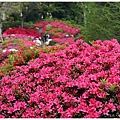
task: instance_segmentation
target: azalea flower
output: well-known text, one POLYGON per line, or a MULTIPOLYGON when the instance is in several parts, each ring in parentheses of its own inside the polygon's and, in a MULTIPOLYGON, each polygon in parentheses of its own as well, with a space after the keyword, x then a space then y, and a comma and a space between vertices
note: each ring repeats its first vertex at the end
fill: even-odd
POLYGON ((108 108, 104 108, 102 111, 104 115, 108 115, 109 111, 108 108))

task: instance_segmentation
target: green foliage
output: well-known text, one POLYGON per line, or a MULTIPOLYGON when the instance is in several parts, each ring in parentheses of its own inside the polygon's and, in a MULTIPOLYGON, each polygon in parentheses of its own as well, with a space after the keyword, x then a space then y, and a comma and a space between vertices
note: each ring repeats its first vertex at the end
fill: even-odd
POLYGON ((104 86, 107 82, 107 80, 106 79, 102 79, 100 80, 103 84, 104 86))
POLYGON ((94 46, 94 40, 90 40, 89 43, 94 46))
POLYGON ((8 62, 9 64, 13 64, 15 59, 13 55, 12 54, 8 56, 8 62))
POLYGON ((110 85, 110 91, 114 91, 117 86, 118 85, 110 85))
POLYGON ((57 31, 59 32, 63 32, 63 29, 62 28, 58 28, 57 31))
POLYGON ((8 27, 12 28, 14 27, 18 27, 22 24, 21 23, 20 21, 14 21, 16 22, 12 21, 3 21, 2 26, 3 31, 6 31, 4 30, 8 29, 8 27))
MULTIPOLYGON (((9 28, 12 28, 21 26, 21 21, 3 21, 2 26, 3 31, 4 31, 9 28)), ((33 26, 33 22, 31 21, 29 22, 24 22, 24 24, 27 28, 31 28, 29 27, 33 26)))
POLYGON ((27 28, 31 28, 29 27, 33 26, 34 23, 31 21, 27 22, 24 22, 24 24, 27 28))
POLYGON ((58 42, 50 41, 49 45, 52 46, 56 45, 57 43, 58 42))
POLYGON ((120 38, 120 34, 119 36, 120 30, 120 24, 119 17, 120 3, 115 2, 109 3, 111 2, 101 3, 95 3, 91 2, 93 3, 86 3, 87 7, 85 12, 86 14, 86 21, 87 19, 86 28, 85 26, 86 30, 85 35, 86 41, 93 40, 101 39, 102 40, 110 39, 114 38, 118 39, 119 42, 120 38))
POLYGON ((8 38, 6 41, 5 39, 2 43, 2 46, 6 45, 9 41, 8 38))
POLYGON ((2 53, 3 50, 0 49, 0 53, 2 53))
MULTIPOLYGON (((0 67, 0 73, 3 73, 4 75, 8 75, 10 71, 14 70, 15 69, 13 65, 12 67, 12 65, 8 63, 8 64, 5 65, 0 67)), ((1 74, 0 77, 1 79, 1 74)))
POLYGON ((51 3, 54 8, 53 11, 51 11, 53 18, 57 18, 63 20, 63 19, 68 20, 72 20, 76 23, 78 23, 78 19, 79 18, 79 20, 81 20, 80 15, 81 17, 81 12, 78 10, 80 10, 78 6, 77 7, 77 2, 54 2, 56 3, 51 3), (76 20, 76 16, 79 17, 77 19, 76 20))
POLYGON ((47 25, 46 30, 49 31, 53 28, 52 27, 51 25, 47 25))

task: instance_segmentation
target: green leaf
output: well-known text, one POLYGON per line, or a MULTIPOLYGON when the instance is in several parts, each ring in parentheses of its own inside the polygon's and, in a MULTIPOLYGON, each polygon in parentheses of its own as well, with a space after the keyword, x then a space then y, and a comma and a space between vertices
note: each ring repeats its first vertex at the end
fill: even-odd
POLYGON ((90 44, 93 45, 94 45, 94 40, 89 41, 90 44))
POLYGON ((104 89, 98 88, 101 92, 104 92, 104 89))
POLYGON ((52 25, 47 25, 46 30, 49 31, 52 29, 52 25))
POLYGON ((101 82, 105 85, 107 82, 107 80, 105 79, 101 79, 100 82, 101 82))
POLYGON ((114 91, 117 86, 115 83, 114 85, 110 85, 110 90, 113 91, 114 91))

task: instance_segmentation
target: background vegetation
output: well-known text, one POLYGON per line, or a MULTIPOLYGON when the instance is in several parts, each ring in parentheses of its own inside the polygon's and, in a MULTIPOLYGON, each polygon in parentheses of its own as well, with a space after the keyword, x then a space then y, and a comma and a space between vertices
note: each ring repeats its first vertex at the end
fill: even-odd
POLYGON ((34 22, 37 20, 44 20, 57 19, 61 20, 66 21, 71 24, 77 24, 82 30, 82 34, 84 34, 86 42, 87 41, 100 39, 102 40, 116 38, 120 43, 120 20, 119 22, 120 16, 120 3, 118 2, 15 2, 7 2, 9 3, 4 2, 0 2, 1 20, 5 15, 5 21, 3 18, 3 31, 6 27, 7 26, 11 26, 13 25, 13 21, 19 26, 24 26, 22 25, 26 22, 31 24, 29 25, 28 23, 28 26, 32 25, 32 22, 34 22))

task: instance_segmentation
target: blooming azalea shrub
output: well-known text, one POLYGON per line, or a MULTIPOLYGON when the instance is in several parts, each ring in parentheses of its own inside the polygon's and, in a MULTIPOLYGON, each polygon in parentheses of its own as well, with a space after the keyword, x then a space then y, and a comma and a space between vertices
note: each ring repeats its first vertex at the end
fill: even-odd
POLYGON ((1 48, 3 52, 10 51, 12 50, 13 51, 21 51, 23 49, 24 51, 24 47, 28 49, 30 49, 30 47, 35 47, 36 46, 35 43, 26 39, 9 39, 11 40, 7 40, 3 41, 1 48), (15 50, 13 50, 13 49, 14 49, 15 50))
POLYGON ((3 42, 3 44, 2 48, 5 48, 2 50, 4 51, 0 53, 0 79, 4 76, 9 74, 11 71, 16 69, 16 66, 26 65, 29 61, 35 61, 33 60, 39 57, 39 54, 44 53, 53 53, 61 50, 66 48, 69 45, 67 44, 52 46, 45 46, 41 48, 39 48, 32 44, 31 41, 25 40, 19 39, 21 40, 13 39, 12 40, 6 41, 3 42))
POLYGON ((46 21, 38 21, 34 24, 35 28, 39 29, 40 31, 41 29, 41 33, 48 33, 53 35, 52 37, 53 41, 60 43, 62 43, 66 42, 70 43, 70 44, 74 42, 74 40, 81 39, 82 39, 85 37, 79 34, 81 34, 81 29, 74 26, 71 26, 64 22, 56 20, 53 21, 48 21, 50 22, 46 21), (78 37, 75 37, 76 36, 78 37))
POLYGON ((81 29, 80 28, 76 28, 74 25, 74 27, 70 26, 66 23, 61 21, 55 20, 53 21, 48 22, 44 21, 38 21, 33 25, 37 28, 43 28, 43 32, 50 31, 48 32, 55 34, 53 33, 62 32, 60 33, 64 32, 65 34, 62 36, 65 37, 63 36, 67 34, 72 35, 76 35, 77 33, 81 33, 81 29))
MULTIPOLYGON (((39 57, 40 51, 37 47, 34 46, 29 48, 30 47, 24 46, 22 47, 20 47, 19 51, 8 51, 12 49, 4 49, 6 50, 5 53, 3 49, 3 51, 0 55, 0 66, 1 64, 0 71, 0 77, 2 77, 7 74, 8 74, 13 70, 14 70, 16 65, 22 66, 21 65, 27 64, 28 61, 33 60, 38 57, 39 57)), ((14 50, 13 48, 12 50, 14 50)))
POLYGON ((0 55, 0 63, 6 59, 9 54, 10 56, 11 52, 7 51, 9 52, 4 53, 6 52, 1 52, 0 55))
POLYGON ((66 43, 73 44, 74 43, 74 39, 72 38, 54 38, 54 42, 57 42, 59 44, 66 43))
POLYGON ((65 49, 58 52, 53 53, 49 54, 45 53, 41 53, 34 61, 28 62, 28 65, 16 66, 16 70, 12 71, 9 75, 3 77, 0 81, 0 117, 3 118, 120 118, 120 46, 116 39, 106 40, 103 42, 100 40, 95 41, 92 46, 82 40, 79 40, 65 49))
POLYGON ((6 30, 3 34, 3 38, 9 38, 7 39, 12 38, 18 38, 16 39, 21 38, 22 39, 27 38, 34 39, 40 37, 40 34, 36 31, 31 29, 23 28, 13 28, 6 30))
POLYGON ((47 21, 42 21, 38 20, 34 23, 34 27, 38 28, 42 28, 48 24, 50 23, 47 21))
POLYGON ((7 72, 13 70, 12 66, 9 64, 8 64, 7 60, 8 62, 9 55, 12 55, 14 53, 11 51, 7 51, 5 52, 1 52, 0 55, 0 80, 4 75, 5 77, 5 73, 9 73, 7 72))
POLYGON ((62 31, 64 31, 66 33, 73 35, 75 35, 80 32, 81 32, 81 29, 79 28, 69 26, 68 24, 61 21, 55 20, 56 21, 51 21, 50 25, 51 25, 56 28, 58 28, 58 31, 61 27, 62 31))
POLYGON ((17 40, 19 39, 12 39, 10 40, 5 40, 2 44, 0 56, 0 66, 1 64, 0 71, 0 78, 4 76, 5 74, 9 74, 9 72, 15 69, 15 65, 14 65, 15 63, 19 65, 26 64, 27 62, 28 61, 32 59, 34 59, 39 56, 39 50, 40 49, 36 48, 35 44, 32 43, 34 42, 29 41, 25 39, 26 40, 21 39, 17 40), (31 51, 30 47, 34 47, 33 48, 31 51))
MULTIPOLYGON (((22 49, 20 48, 26 46, 28 44, 25 43, 26 41, 29 42, 28 40, 18 39, 13 39, 7 40, 9 39, 5 40, 4 40, 2 44, 2 50, 7 49, 8 50, 12 48, 14 48, 18 50, 22 49)), ((32 45, 31 44, 31 46, 32 46, 32 45)))

